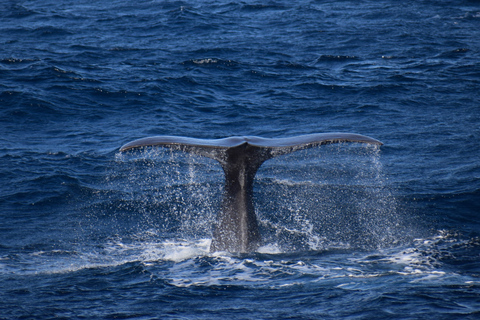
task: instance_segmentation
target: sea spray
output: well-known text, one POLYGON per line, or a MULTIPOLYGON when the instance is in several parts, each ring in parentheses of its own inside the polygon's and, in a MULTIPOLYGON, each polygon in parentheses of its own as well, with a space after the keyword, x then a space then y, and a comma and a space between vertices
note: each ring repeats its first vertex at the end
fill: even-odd
POLYGON ((369 249, 386 247, 405 240, 402 213, 398 211, 396 199, 390 187, 386 184, 380 158, 381 154, 378 147, 341 144, 297 152, 293 154, 268 161, 258 173, 256 189, 256 200, 260 203, 257 207, 267 241, 278 242, 285 251, 308 250, 325 250, 331 248, 356 248, 369 249))
MULTIPOLYGON (((259 171, 254 186, 254 200, 257 204, 257 211, 264 240, 263 246, 272 245, 286 252, 312 250, 325 250, 333 248, 357 248, 364 249, 383 248, 405 241, 405 233, 402 213, 398 211, 397 200, 386 180, 381 161, 381 153, 378 147, 353 144, 338 144, 300 151, 267 161, 259 171)), ((131 155, 116 156, 120 166, 126 166, 127 170, 112 174, 119 176, 109 180, 117 184, 110 189, 119 189, 126 193, 127 205, 120 206, 119 211, 128 207, 140 215, 136 231, 154 227, 162 229, 162 234, 185 239, 211 238, 212 229, 219 206, 224 178, 219 164, 210 159, 162 148, 146 148, 131 155)))

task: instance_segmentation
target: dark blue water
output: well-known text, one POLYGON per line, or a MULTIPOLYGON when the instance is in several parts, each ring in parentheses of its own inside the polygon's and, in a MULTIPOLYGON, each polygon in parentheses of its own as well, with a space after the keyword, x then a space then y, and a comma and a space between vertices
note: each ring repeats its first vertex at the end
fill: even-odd
POLYGON ((0 319, 437 319, 477 319, 480 311, 480 1, 248 1, 88 1, 11 1, 0 3, 0 319), (117 148, 133 139, 162 134, 216 139, 238 134, 278 137, 337 131, 365 134, 386 143, 380 148, 349 144, 331 145, 269 160, 258 172, 253 190, 264 244, 255 254, 209 253, 212 227, 222 194, 223 172, 214 161, 155 148, 121 155, 117 148))

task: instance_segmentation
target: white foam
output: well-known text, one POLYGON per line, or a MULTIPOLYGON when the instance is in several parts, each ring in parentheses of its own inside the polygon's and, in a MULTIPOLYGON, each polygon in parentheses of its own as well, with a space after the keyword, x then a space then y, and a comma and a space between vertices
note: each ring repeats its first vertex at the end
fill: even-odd
POLYGON ((268 244, 258 248, 257 252, 267 254, 278 254, 282 253, 282 251, 280 247, 276 244, 268 244))
POLYGON ((192 61, 193 63, 198 64, 208 64, 217 63, 218 61, 217 59, 207 58, 205 59, 197 59, 192 61))
POLYGON ((163 256, 163 260, 178 262, 193 258, 199 256, 208 255, 211 242, 211 239, 203 239, 195 243, 184 243, 180 244, 176 243, 167 243, 163 249, 164 251, 163 256))
POLYGON ((171 285, 180 287, 230 285, 264 286, 269 288, 291 286, 309 282, 338 281, 338 287, 348 289, 353 281, 397 275, 405 277, 411 282, 426 282, 456 276, 440 268, 440 263, 433 258, 438 255, 438 241, 444 242, 446 234, 423 239, 416 239, 411 246, 386 249, 363 253, 354 251, 342 252, 327 251, 325 255, 285 254, 277 244, 268 244, 257 250, 261 255, 254 254, 246 256, 223 252, 209 253, 210 239, 187 240, 183 239, 154 241, 157 235, 153 233, 150 237, 140 233, 135 239, 123 240, 118 238, 107 241, 101 246, 75 248, 69 251, 54 250, 39 251, 28 254, 23 263, 14 270, 8 265, 0 265, 0 273, 38 274, 65 273, 88 269, 114 267, 129 263, 139 263, 154 276, 158 276, 171 285))

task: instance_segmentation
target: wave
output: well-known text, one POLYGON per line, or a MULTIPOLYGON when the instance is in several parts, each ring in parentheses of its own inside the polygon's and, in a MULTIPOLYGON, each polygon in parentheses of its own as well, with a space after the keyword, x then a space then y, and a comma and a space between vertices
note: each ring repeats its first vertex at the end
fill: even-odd
POLYGON ((283 287, 335 282, 338 287, 351 286, 353 281, 377 278, 387 280, 397 276, 410 283, 436 283, 440 281, 454 282, 473 281, 470 277, 475 276, 477 271, 471 252, 480 252, 480 242, 478 238, 465 238, 442 230, 430 237, 416 239, 408 245, 401 246, 372 251, 332 248, 321 250, 286 253, 273 244, 261 247, 257 253, 238 255, 223 252, 209 253, 210 239, 191 240, 179 239, 159 240, 157 232, 139 233, 137 239, 112 238, 103 243, 92 243, 76 244, 69 248, 53 249, 34 247, 20 253, 10 249, 11 255, 0 257, 0 273, 42 274, 75 273, 87 269, 103 270, 103 273, 116 272, 112 268, 129 268, 132 264, 136 265, 155 279, 161 278, 167 284, 177 287, 193 287, 235 286, 279 288, 283 287), (454 268, 460 261, 464 261, 462 271, 454 268))
POLYGON ((316 59, 316 62, 325 62, 323 61, 330 62, 337 62, 350 61, 359 60, 359 58, 355 56, 343 55, 321 55, 320 57, 316 59))
POLYGON ((31 58, 25 58, 7 57, 9 58, 4 58, 0 59, 0 64, 1 64, 3 68, 10 69, 19 70, 27 68, 40 61, 39 59, 31 58))
POLYGON ((9 8, 4 11, 6 13, 5 16, 9 18, 20 18, 20 19, 40 14, 41 13, 37 11, 29 8, 25 6, 12 2, 9 3, 11 4, 7 7, 9 8))
POLYGON ((229 60, 214 58, 204 58, 202 59, 193 59, 183 62, 182 64, 186 66, 193 67, 191 66, 210 67, 214 67, 223 70, 229 70, 234 69, 238 67, 239 63, 233 60, 229 60))

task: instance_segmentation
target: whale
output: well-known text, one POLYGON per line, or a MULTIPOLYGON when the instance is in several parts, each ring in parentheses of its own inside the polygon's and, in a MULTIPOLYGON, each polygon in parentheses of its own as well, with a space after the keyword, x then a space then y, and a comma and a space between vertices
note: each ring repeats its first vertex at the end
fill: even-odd
POLYGON ((210 247, 210 252, 223 251, 233 253, 247 253, 255 251, 262 245, 262 241, 253 200, 253 187, 255 175, 262 164, 269 159, 296 151, 329 144, 347 142, 362 143, 381 146, 382 142, 373 138, 359 134, 339 132, 335 133, 317 133, 284 138, 265 138, 254 136, 235 136, 218 139, 202 139, 178 136, 156 136, 143 138, 132 141, 122 146, 118 151, 125 152, 129 150, 155 146, 169 148, 210 158, 218 161, 223 169, 225 177, 223 197, 214 227, 213 235, 210 247))

